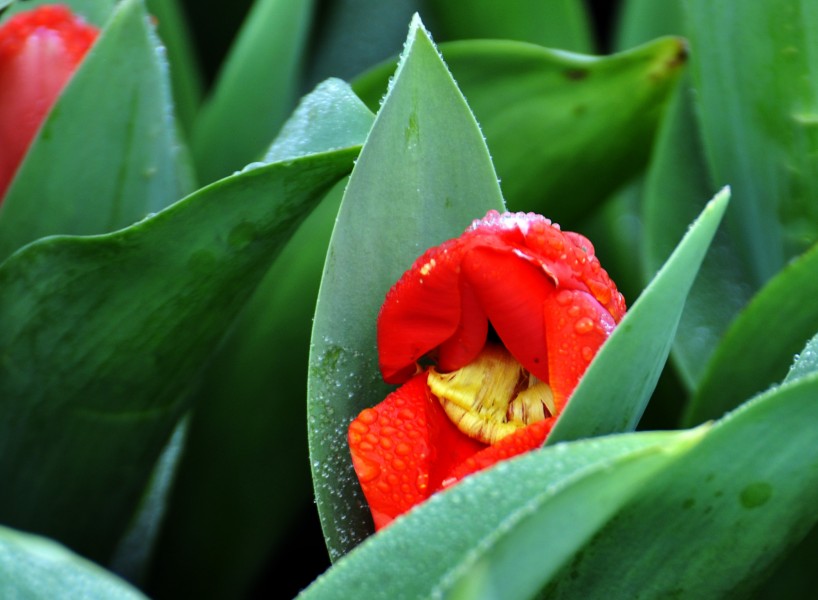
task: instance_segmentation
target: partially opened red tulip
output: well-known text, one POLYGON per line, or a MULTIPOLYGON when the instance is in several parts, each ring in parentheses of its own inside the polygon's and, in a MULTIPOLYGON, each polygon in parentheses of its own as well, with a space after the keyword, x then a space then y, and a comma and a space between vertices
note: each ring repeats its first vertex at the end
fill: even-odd
POLYGON ((349 441, 354 467, 378 529, 441 489, 499 461, 541 446, 594 355, 626 312, 625 301, 596 258, 592 244, 582 235, 564 231, 540 215, 489 212, 485 218, 474 222, 463 235, 431 249, 421 256, 390 290, 378 318, 378 349, 381 372, 386 382, 405 384, 373 408, 364 410, 349 426, 349 441))
POLYGON ((15 15, 0 28, 0 203, 28 148, 53 104, 98 35, 98 30, 84 21, 63 5, 46 5, 15 15))

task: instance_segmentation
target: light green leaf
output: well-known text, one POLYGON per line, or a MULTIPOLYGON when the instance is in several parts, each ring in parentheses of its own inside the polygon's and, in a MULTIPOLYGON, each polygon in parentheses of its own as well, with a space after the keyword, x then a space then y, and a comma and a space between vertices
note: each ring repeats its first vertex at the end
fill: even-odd
MULTIPOLYGON (((310 333, 327 247, 346 181, 341 181, 308 217, 282 251, 212 359, 193 400, 196 407, 163 536, 156 558, 152 588, 159 597, 202 596, 244 598, 271 550, 277 546, 305 506, 311 506, 312 489, 309 477, 306 432, 306 388, 310 333), (202 572, 219 572, 218 579, 200 577, 202 572), (213 439, 219 439, 219 453, 213 453, 213 439), (285 482, 287 494, 280 493, 285 482)), ((330 79, 305 98, 266 156, 285 160, 331 148, 362 145, 374 118, 344 82, 330 79)))
POLYGON ((815 430, 818 425, 818 376, 812 375, 762 394, 713 426, 703 440, 644 485, 634 500, 565 567, 543 597, 552 598, 706 598, 747 597, 779 556, 799 540, 818 519, 818 447, 815 443, 815 430))
MULTIPOLYGON (((643 202, 644 236, 644 254, 647 280, 653 276, 673 250, 674 241, 683 235, 687 224, 703 207, 702 199, 712 194, 712 186, 703 155, 689 89, 681 87, 670 106, 658 138, 646 180, 643 202)), ((752 293, 751 275, 746 272, 728 232, 723 227, 717 234, 688 297, 674 342, 672 357, 683 381, 690 391, 698 385, 708 361, 733 318, 749 300, 752 293)))
POLYGON ((491 0, 463 0, 456 2, 445 0, 426 0, 424 14, 428 14, 432 29, 437 32, 441 40, 472 39, 502 39, 528 42, 548 47, 578 52, 591 53, 593 49, 590 22, 583 2, 579 0, 518 0, 510 3, 491 0))
POLYGON ((103 598, 113 600, 146 600, 145 596, 125 582, 91 562, 80 557, 53 541, 0 526, 0 597, 9 599, 48 600, 56 598, 103 598))
POLYGON ((818 244, 808 252, 788 265, 761 290, 731 325, 707 366, 700 384, 686 412, 685 422, 691 424, 718 417, 737 406, 745 399, 784 378, 795 354, 801 350, 806 342, 818 329, 818 303, 814 302, 818 294, 818 244))
POLYGON ((327 256, 313 329, 308 390, 310 452, 317 503, 331 557, 335 560, 371 532, 371 521, 352 469, 346 438, 347 425, 359 411, 382 400, 389 390, 380 380, 375 345, 376 316, 387 290, 424 250, 460 234, 472 220, 503 206, 498 183, 479 128, 419 19, 415 17, 394 81, 361 153, 344 197, 327 256))
MULTIPOLYGON (((510 210, 536 211, 570 227, 644 167, 655 131, 685 59, 684 45, 678 38, 665 38, 612 57, 593 57, 567 53, 511 41, 475 41, 453 42, 442 45, 443 55, 485 134, 510 210)), ((368 106, 377 106, 391 71, 386 65, 369 73, 353 84, 368 106)))
POLYGON ((645 433, 574 442, 532 452, 465 479, 448 491, 438 493, 365 542, 331 568, 299 597, 305 600, 361 597, 390 599, 451 597, 520 599, 531 598, 593 535, 635 495, 645 481, 700 441, 703 431, 688 433, 645 433))
POLYGON ((686 297, 728 204, 730 190, 724 189, 708 204, 662 268, 629 311, 600 350, 584 375, 547 440, 547 444, 605 434, 632 430, 637 424, 652 393, 668 355, 686 297))
POLYGON ((800 354, 797 355, 784 381, 786 383, 795 381, 813 373, 818 372, 818 334, 808 342, 800 354))
POLYGON ((179 199, 190 191, 189 174, 181 157, 173 119, 165 66, 158 56, 157 41, 150 30, 142 3, 137 0, 126 0, 121 3, 50 113, 21 166, 0 209, 0 261, 22 246, 44 236, 59 234, 83 235, 105 233, 131 224, 179 199))
POLYGON ((214 90, 199 114, 192 138, 192 148, 199 178, 204 182, 210 182, 229 174, 247 163, 257 159, 275 136, 295 104, 300 83, 299 73, 313 9, 313 0, 256 0, 220 73, 214 90))
POLYGON ((292 232, 326 190, 349 171, 359 148, 349 148, 255 168, 201 190, 147 220, 123 230, 99 237, 60 237, 41 240, 12 255, 0 268, 0 477, 13 494, 0 494, 0 522, 52 536, 99 561, 106 557, 127 524, 156 461, 180 415, 189 407, 183 395, 292 232))
POLYGON ((787 259, 802 252, 818 239, 818 173, 816 124, 818 116, 818 36, 813 25, 818 19, 818 4, 801 0, 763 0, 737 3, 706 0, 684 0, 686 27, 691 43, 691 67, 699 106, 697 110, 708 161, 716 184, 731 184, 736 200, 728 213, 727 222, 744 260, 753 276, 754 286, 759 286, 778 271, 787 259))

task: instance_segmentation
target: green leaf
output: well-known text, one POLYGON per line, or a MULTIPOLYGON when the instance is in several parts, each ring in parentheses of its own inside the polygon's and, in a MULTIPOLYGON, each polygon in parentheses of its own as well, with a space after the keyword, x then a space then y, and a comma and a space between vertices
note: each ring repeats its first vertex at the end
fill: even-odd
POLYGON ((95 237, 61 237, 41 240, 12 255, 0 268, 0 477, 14 494, 0 494, 0 521, 25 529, 45 533, 98 560, 106 557, 132 515, 135 504, 168 437, 188 405, 183 394, 295 228, 326 190, 348 172, 359 148, 349 148, 255 168, 201 190, 147 220, 116 233, 95 237))
POLYGON ((711 428, 702 441, 643 486, 632 503, 586 546, 560 574, 545 596, 549 598, 704 598, 747 597, 782 552, 798 542, 818 518, 818 447, 815 443, 815 429, 818 424, 818 376, 812 375, 770 391, 732 413, 711 428))
POLYGON ((626 0, 620 4, 615 37, 615 48, 624 49, 645 43, 657 37, 669 35, 683 35, 683 23, 682 0, 666 0, 659 2, 652 0, 626 0))
POLYGON ((17 0, 0 0, 0 10, 2 10, 6 8, 16 1, 17 0))
POLYGON ((456 2, 445 0, 426 0, 424 14, 428 14, 433 29, 438 32, 441 40, 470 39, 502 39, 522 41, 549 47, 591 54, 593 48, 590 23, 583 3, 579 0, 530 0, 516 1, 512 5, 492 0, 463 0, 456 2))
POLYGON ((203 91, 202 75, 196 58, 194 44, 179 0, 146 0, 147 9, 157 21, 157 32, 167 51, 171 80, 177 115, 182 129, 188 137, 192 132, 194 121, 202 99, 203 91))
POLYGON ((419 19, 415 17, 394 81, 361 153, 344 196, 327 257, 313 328, 308 394, 310 453, 318 508, 331 558, 338 558, 371 532, 371 521, 355 477, 346 442, 347 424, 359 411, 382 400, 389 390, 379 379, 375 342, 376 316, 387 290, 425 249, 460 234, 472 220, 483 216, 488 209, 504 207, 498 184, 479 128, 419 19))
MULTIPOLYGON (((69 7, 77 14, 90 23, 95 25, 101 27, 107 22, 116 4, 116 0, 61 0, 60 3, 69 7)), ((16 13, 32 10, 38 6, 49 4, 55 4, 54 0, 27 0, 23 2, 16 2, 12 0, 12 3, 6 2, 9 7, 2 15, 2 21, 16 13)))
POLYGON ((294 106, 300 84, 299 72, 313 9, 313 0, 256 0, 220 73, 215 88, 198 117, 192 139, 192 148, 200 181, 210 182, 227 175, 259 157, 274 137, 294 106))
POLYGON ((685 422, 691 424, 717 417, 740 404, 743 400, 777 382, 785 376, 795 354, 801 350, 806 342, 818 329, 818 304, 814 301, 818 294, 818 243, 811 250, 788 265, 761 290, 731 325, 707 366, 703 378, 686 412, 685 422))
POLYGON ((814 373, 818 371, 818 333, 808 342, 800 354, 797 355, 783 383, 792 382, 814 373))
POLYGON ((727 206, 730 195, 726 188, 708 204, 662 268, 607 340, 585 373, 553 430, 548 437, 547 444, 605 434, 632 430, 637 424, 652 393, 668 355, 687 295, 727 206))
POLYGON ((691 65, 699 103, 698 115, 710 167, 716 184, 729 183, 733 188, 736 200, 728 214, 727 222, 757 287, 776 273, 788 258, 802 252, 818 239, 818 162, 814 157, 818 150, 817 121, 818 87, 814 84, 818 70, 818 37, 813 26, 818 18, 818 5, 800 0, 765 0, 735 3, 706 0, 685 0, 687 31, 691 41, 691 65))
MULTIPOLYGON (((511 41, 476 41, 454 42, 442 45, 444 57, 482 127, 511 210, 537 211, 567 226, 581 218, 644 167, 659 120, 684 62, 684 45, 680 39, 666 38, 621 54, 600 58, 567 53, 511 41)), ((365 75, 354 84, 355 89, 369 106, 376 106, 391 72, 387 65, 365 75)))
MULTIPOLYGON (((244 598, 272 547, 277 547, 301 509, 311 504, 312 488, 309 480, 305 405, 310 332, 326 251, 346 181, 342 181, 325 197, 288 242, 210 362, 194 398, 196 408, 154 567, 156 572, 150 589, 160 597, 205 596, 244 598), (218 579, 200 577, 202 572, 219 572, 218 579), (219 453, 213 453, 213 439, 219 439, 219 453), (287 494, 280 493, 285 482, 287 494)), ((338 147, 362 145, 374 119, 345 82, 330 79, 302 100, 299 108, 285 126, 266 157, 290 160, 297 156, 338 147)))
POLYGON ((465 479, 448 491, 438 493, 362 544, 318 579, 301 597, 305 600, 357 597, 393 599, 447 597, 529 599, 639 490, 642 484, 681 453, 688 452, 702 437, 701 430, 690 433, 644 433, 580 441, 532 452, 465 479))
POLYGON ((118 7, 99 38, 51 111, 13 181, 0 210, 0 261, 22 246, 44 236, 59 234, 83 235, 105 233, 131 224, 179 199, 190 191, 190 181, 176 139, 165 66, 157 57, 158 43, 150 30, 142 4, 137 0, 125 0, 118 7))
POLYGON ((11 599, 48 600, 55 598, 104 598, 114 600, 144 600, 145 596, 125 582, 91 562, 80 557, 53 541, 0 526, 0 596, 11 599))
MULTIPOLYGON (((644 239, 644 254, 647 279, 656 272, 673 250, 673 243, 684 234, 686 224, 702 210, 704 204, 701 200, 713 193, 695 118, 690 90, 686 86, 680 88, 671 105, 657 140, 646 180, 643 201, 644 239)), ((714 240, 686 303, 674 343, 672 357, 684 383, 691 391, 698 385, 708 361, 731 321, 749 300, 752 292, 751 276, 738 258, 734 243, 725 228, 721 228, 714 240)))

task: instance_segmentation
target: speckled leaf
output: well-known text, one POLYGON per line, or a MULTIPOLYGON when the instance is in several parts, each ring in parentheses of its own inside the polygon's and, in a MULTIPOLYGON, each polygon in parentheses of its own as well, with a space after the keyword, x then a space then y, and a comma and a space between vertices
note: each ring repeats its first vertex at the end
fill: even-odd
MULTIPOLYGON (((685 46, 679 38, 664 38, 630 51, 608 57, 594 57, 555 51, 520 42, 489 40, 454 42, 440 45, 445 59, 484 132, 510 209, 540 212, 568 228, 645 166, 656 129, 685 60, 685 46)), ((365 75, 353 85, 370 107, 376 107, 392 69, 385 65, 365 75)))
POLYGON ((418 598, 502 598, 511 600, 531 598, 595 533, 635 495, 645 481, 700 442, 705 430, 679 433, 644 433, 580 441, 532 452, 465 479, 451 489, 429 499, 365 542, 331 568, 300 596, 303 600, 322 600, 361 597, 395 600, 418 598))
POLYGON ((653 391, 669 352, 686 298, 727 206, 730 195, 726 188, 716 196, 704 209, 663 267, 637 300, 600 350, 584 375, 547 440, 547 444, 591 436, 632 430, 636 426, 653 391))
POLYGON ((707 366, 700 384, 686 412, 685 422, 691 424, 717 417, 737 406, 746 398, 781 380, 785 375, 794 355, 799 352, 811 335, 818 331, 818 284, 818 244, 808 252, 788 265, 761 290, 731 325, 707 366))
POLYGON ((147 600, 142 594, 126 582, 107 572, 97 565, 71 552, 64 547, 48 539, 20 532, 0 526, 0 597, 8 599, 49 600, 56 598, 103 598, 113 600, 147 600))
POLYGON ((818 376, 814 374, 765 393, 714 424, 703 440, 642 487, 634 501, 603 529, 561 573, 543 596, 547 598, 702 598, 747 597, 781 555, 801 539, 818 518, 818 447, 815 443, 815 431, 818 426, 818 376))
POLYGON ((179 199, 190 191, 190 177, 176 137, 165 63, 159 57, 158 42, 150 28, 142 3, 137 0, 126 0, 119 5, 97 41, 51 111, 12 183, 0 209, 0 261, 25 244, 45 236, 57 234, 88 235, 108 232, 131 224, 179 199))
POLYGON ((372 531, 372 523, 352 469, 346 438, 347 425, 359 411, 382 400, 389 390, 380 380, 375 345, 376 316, 387 290, 425 249, 460 234, 472 220, 483 216, 489 208, 503 209, 498 183, 479 128, 419 19, 415 17, 394 81, 359 157, 343 200, 327 256, 313 329, 309 381, 309 430, 311 461, 318 508, 331 558, 337 559, 372 531))
POLYGON ((333 183, 350 171, 358 146, 258 167, 204 188, 152 217, 119 232, 97 237, 58 237, 41 240, 15 253, 0 266, 0 480, 15 493, 0 495, 0 522, 51 536, 97 560, 104 560, 125 528, 157 459, 187 402, 183 394, 299 222, 333 183))

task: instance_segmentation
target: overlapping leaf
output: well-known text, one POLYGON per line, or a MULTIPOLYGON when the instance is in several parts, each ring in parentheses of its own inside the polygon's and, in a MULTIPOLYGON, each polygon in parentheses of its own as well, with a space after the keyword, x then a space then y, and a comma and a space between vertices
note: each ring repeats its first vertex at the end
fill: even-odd
POLYGON ((50 113, 19 170, 0 208, 0 261, 25 244, 47 235, 62 234, 88 235, 108 232, 131 224, 179 199, 190 191, 189 175, 176 138, 165 64, 158 58, 157 41, 150 30, 142 3, 137 0, 126 0, 121 3, 50 113))
POLYGON ((473 219, 482 217, 489 208, 502 209, 502 199, 494 170, 477 124, 418 18, 412 23, 406 47, 392 85, 357 162, 343 200, 327 257, 313 329, 309 382, 309 436, 314 485, 325 536, 332 559, 336 559, 371 532, 371 522, 353 473, 346 441, 346 429, 350 420, 364 407, 376 404, 389 390, 380 380, 375 347, 375 319, 387 290, 416 257, 429 247, 460 234, 473 219))

